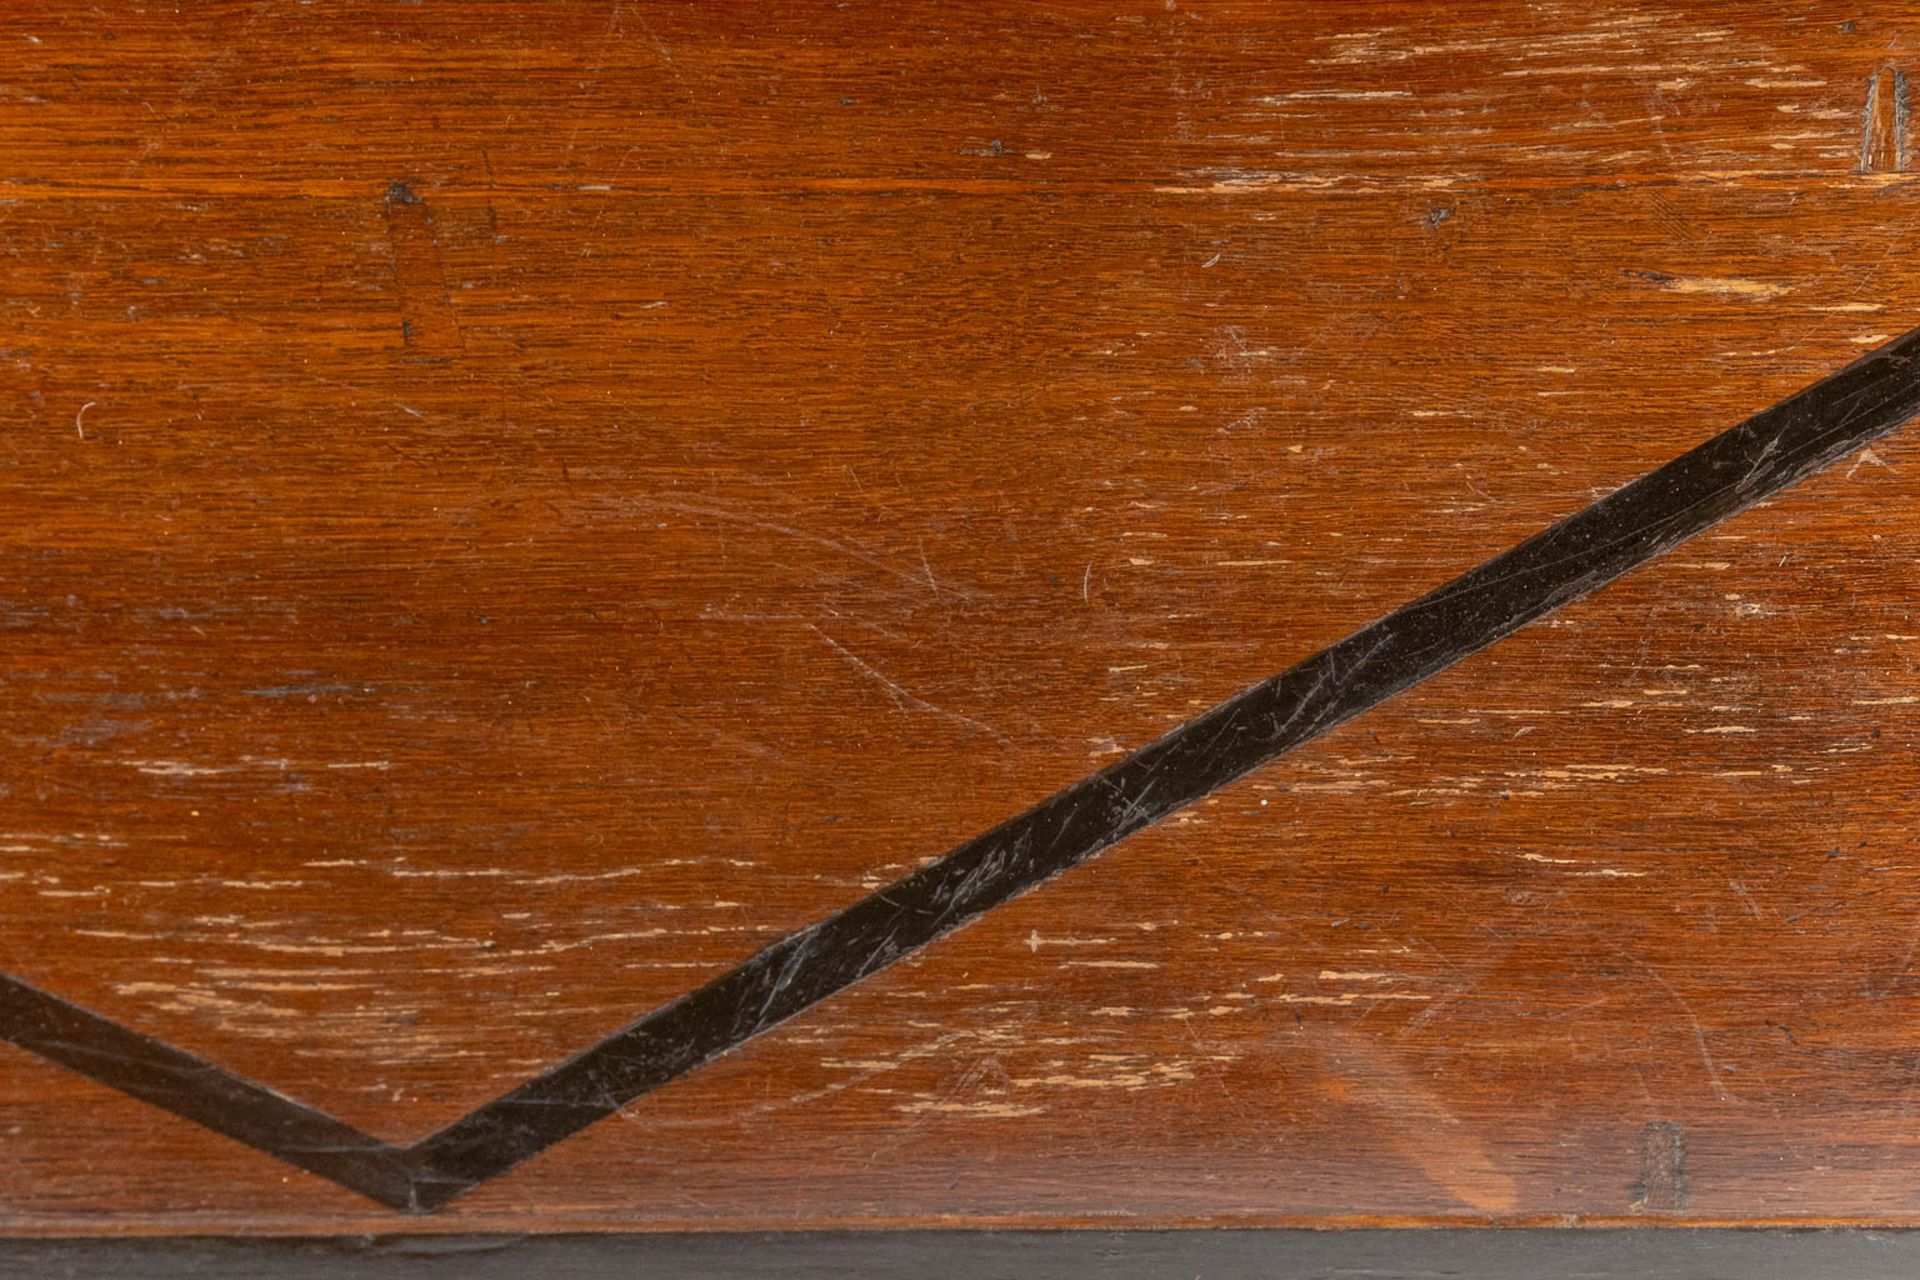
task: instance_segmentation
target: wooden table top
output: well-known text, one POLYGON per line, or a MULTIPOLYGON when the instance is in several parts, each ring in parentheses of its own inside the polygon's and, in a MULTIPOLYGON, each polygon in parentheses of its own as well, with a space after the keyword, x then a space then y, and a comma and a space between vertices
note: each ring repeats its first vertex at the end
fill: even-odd
POLYGON ((0 1232, 19 1235, 811 1227, 1920 1222, 1920 766, 1920 425, 1920 233, 1908 82, 1920 21, 1896 3, 1358 4, 296 3, 77 6, 21 0, 0 25, 0 1232))

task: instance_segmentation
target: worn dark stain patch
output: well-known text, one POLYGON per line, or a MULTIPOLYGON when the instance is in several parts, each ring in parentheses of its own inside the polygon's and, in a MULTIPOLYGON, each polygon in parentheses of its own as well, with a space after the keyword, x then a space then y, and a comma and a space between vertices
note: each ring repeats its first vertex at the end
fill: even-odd
POLYGON ((452 308, 438 241, 434 216, 428 204, 404 181, 393 181, 386 192, 385 204, 393 268, 400 299, 402 335, 407 358, 414 360, 448 360, 464 354, 464 340, 452 308))
MULTIPOLYGON (((1461 576, 1226 701, 867 897, 764 948, 734 968, 410 1146, 396 1147, 273 1091, 15 980, 0 978, 0 1039, 404 1211, 428 1211, 753 1038, 1297 747, 1894 430, 1920 413, 1920 330, 1916 330, 1674 459, 1461 576)), ((1684 1200, 1679 1130, 1649 1125, 1643 1200, 1651 1209, 1684 1200)), ((410 189, 398 185, 387 199, 398 225, 425 213, 410 189)))
POLYGON ((1676 1125, 1665 1120, 1646 1123, 1643 1132, 1643 1156, 1641 1177, 1635 1185, 1631 1208, 1637 1212, 1663 1212, 1683 1210, 1688 1207, 1689 1198, 1685 1162, 1685 1141, 1683 1131, 1676 1125))

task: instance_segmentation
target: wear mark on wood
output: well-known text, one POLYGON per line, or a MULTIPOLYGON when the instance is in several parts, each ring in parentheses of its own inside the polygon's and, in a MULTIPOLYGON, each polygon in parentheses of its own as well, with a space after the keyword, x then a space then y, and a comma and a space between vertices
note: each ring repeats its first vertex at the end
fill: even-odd
POLYGON ((1332 1105, 1356 1110, 1380 1133, 1385 1146, 1403 1158, 1433 1184, 1471 1208, 1487 1214, 1513 1213, 1519 1199, 1518 1188, 1470 1126, 1464 1123, 1422 1073, 1403 1064, 1371 1033, 1334 1026, 1321 1030, 1324 1074, 1319 1088, 1332 1105))
POLYGON ((427 203, 405 182, 396 180, 388 188, 385 199, 391 257, 401 305, 401 327, 408 360, 448 360, 464 354, 464 339, 453 312, 438 242, 435 218, 427 203))
POLYGON ((408 1147, 396 1147, 260 1085, 11 979, 0 979, 0 1038, 96 1081, 181 1115, 402 1211, 429 1211, 754 1038, 1292 750, 1893 431, 1920 413, 1920 331, 1915 329, 1269 679, 1258 683, 865 898, 766 947, 737 966, 408 1147))
POLYGON ((1862 173, 1895 173, 1907 171, 1909 155, 1909 104, 1907 80, 1903 72, 1884 66, 1868 80, 1867 99, 1863 114, 1863 133, 1859 166, 1862 173))
POLYGON ((1684 1165, 1685 1155, 1684 1133, 1676 1124, 1665 1120, 1646 1123, 1642 1133, 1643 1159, 1641 1176, 1635 1187, 1631 1208, 1637 1212, 1659 1212, 1684 1210, 1688 1205, 1688 1188, 1684 1165))

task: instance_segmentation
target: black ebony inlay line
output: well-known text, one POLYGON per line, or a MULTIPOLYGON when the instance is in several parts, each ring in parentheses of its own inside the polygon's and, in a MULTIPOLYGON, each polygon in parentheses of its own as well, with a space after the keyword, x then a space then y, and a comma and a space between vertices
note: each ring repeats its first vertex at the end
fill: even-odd
POLYGON ((429 1211, 485 1181, 1270 761, 1901 426, 1920 412, 1920 330, 1914 330, 1262 683, 1245 691, 847 908, 772 944, 733 969, 409 1147, 394 1147, 280 1094, 13 980, 0 980, 0 1038, 401 1210, 429 1211))
POLYGON ((0 974, 0 1037, 62 1066, 357 1191, 394 1208, 407 1208, 412 1202, 412 1176, 408 1153, 366 1134, 348 1124, 189 1053, 177 1049, 9 977, 0 974))

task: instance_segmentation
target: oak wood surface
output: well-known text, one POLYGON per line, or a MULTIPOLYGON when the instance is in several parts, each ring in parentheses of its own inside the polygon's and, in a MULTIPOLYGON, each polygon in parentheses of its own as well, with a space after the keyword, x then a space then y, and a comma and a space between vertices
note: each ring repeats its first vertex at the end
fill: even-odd
MULTIPOLYGON (((10 4, 0 29, 0 969, 398 1142, 432 1131, 541 1068, 1916 324, 1905 76, 1920 28, 1898 5, 307 5, 276 1, 187 8, 10 4)), ((1920 704, 1920 437, 1895 435, 423 1219, 400 1220, 350 1193, 20 1053, 0 1050, 0 1230, 47 1232, 1534 1221, 1911 1221, 1918 1217, 1914 704, 1920 704)))

